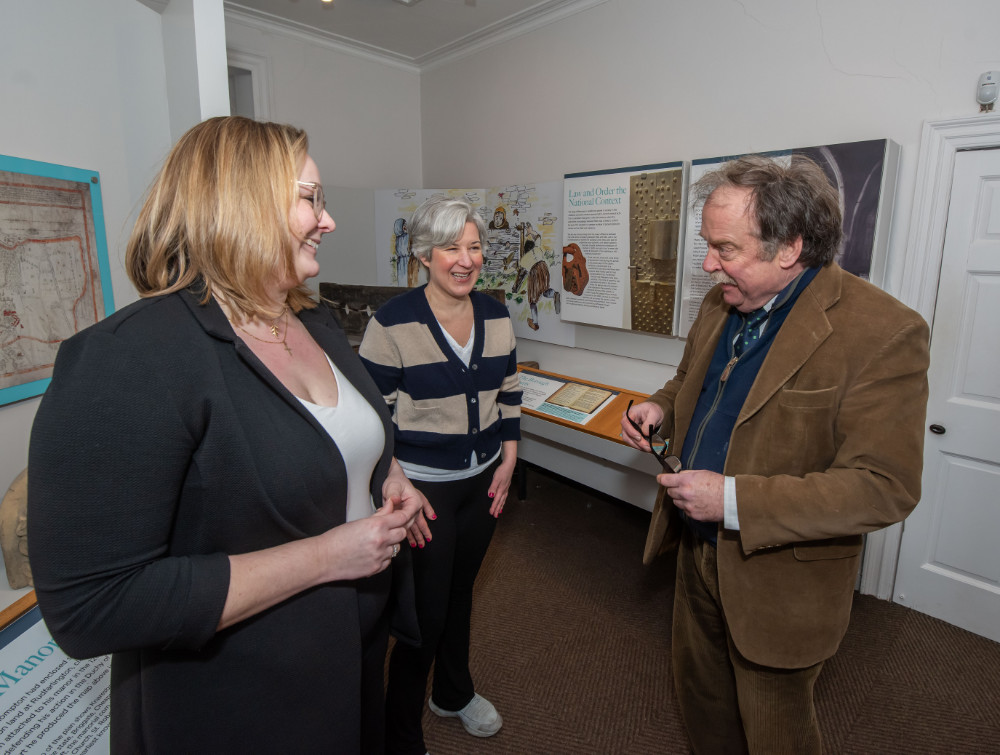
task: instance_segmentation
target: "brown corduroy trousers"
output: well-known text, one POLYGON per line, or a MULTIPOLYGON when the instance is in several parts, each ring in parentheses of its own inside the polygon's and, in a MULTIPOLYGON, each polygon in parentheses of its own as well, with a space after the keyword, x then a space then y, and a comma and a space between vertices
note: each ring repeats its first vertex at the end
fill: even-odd
POLYGON ((820 755, 822 747, 813 699, 813 687, 823 666, 822 662, 804 669, 777 669, 754 664, 742 656, 734 646, 720 601, 715 547, 686 530, 679 548, 673 621, 672 652, 674 680, 681 710, 693 751, 697 755, 759 754, 820 755))

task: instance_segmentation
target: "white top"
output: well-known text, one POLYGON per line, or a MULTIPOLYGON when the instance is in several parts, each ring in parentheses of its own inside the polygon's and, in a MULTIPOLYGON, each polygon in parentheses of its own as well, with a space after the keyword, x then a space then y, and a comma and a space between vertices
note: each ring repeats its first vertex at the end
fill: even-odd
POLYGON ((327 358, 338 386, 338 405, 334 407, 318 405, 296 397, 324 428, 338 447, 346 467, 348 482, 347 521, 354 521, 371 515, 376 509, 369 490, 372 473, 383 451, 385 439, 382 425, 377 413, 327 356, 327 358))

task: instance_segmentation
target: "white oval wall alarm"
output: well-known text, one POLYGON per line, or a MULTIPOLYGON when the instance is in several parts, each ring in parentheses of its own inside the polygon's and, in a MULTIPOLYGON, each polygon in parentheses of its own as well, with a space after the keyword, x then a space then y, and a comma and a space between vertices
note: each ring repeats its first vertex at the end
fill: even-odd
POLYGON ((995 103, 1000 95, 1000 71, 986 71, 979 77, 977 89, 977 101, 980 105, 980 112, 986 112, 992 111, 995 103))

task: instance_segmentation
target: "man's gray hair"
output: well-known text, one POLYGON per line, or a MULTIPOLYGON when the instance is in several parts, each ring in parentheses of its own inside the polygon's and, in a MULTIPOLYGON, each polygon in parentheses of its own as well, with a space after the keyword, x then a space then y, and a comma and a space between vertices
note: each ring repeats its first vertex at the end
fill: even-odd
POLYGON ((800 261, 807 267, 818 267, 831 264, 842 244, 842 212, 838 193, 820 167, 809 157, 794 155, 789 166, 759 155, 749 155, 725 163, 717 170, 707 173, 692 186, 692 201, 710 203, 712 192, 724 187, 745 188, 750 190, 747 211, 756 224, 756 233, 761 242, 763 259, 772 260, 780 246, 791 244, 801 235, 803 243, 800 261))

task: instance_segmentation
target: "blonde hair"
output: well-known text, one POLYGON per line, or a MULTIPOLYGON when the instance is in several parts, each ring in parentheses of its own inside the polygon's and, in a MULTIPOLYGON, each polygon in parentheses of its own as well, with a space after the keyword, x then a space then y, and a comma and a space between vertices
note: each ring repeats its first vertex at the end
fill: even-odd
MULTIPOLYGON (((200 284, 203 304, 214 294, 233 311, 248 317, 273 317, 277 314, 266 292, 275 280, 294 279, 295 232, 290 221, 291 210, 300 195, 296 182, 308 152, 307 133, 295 127, 234 116, 210 118, 189 130, 173 147, 149 191, 127 245, 125 264, 128 276, 142 297, 160 296, 200 284)), ((287 303, 293 312, 317 306, 311 291, 301 284, 288 291, 287 303)))

